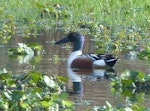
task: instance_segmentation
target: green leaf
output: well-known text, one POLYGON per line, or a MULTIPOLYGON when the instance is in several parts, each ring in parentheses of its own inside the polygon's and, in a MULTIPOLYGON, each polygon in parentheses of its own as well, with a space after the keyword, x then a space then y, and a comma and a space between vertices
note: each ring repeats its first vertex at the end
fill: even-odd
POLYGON ((22 81, 22 84, 28 83, 31 79, 32 78, 28 75, 26 76, 25 77, 22 81))
POLYGON ((38 82, 36 81, 40 80, 41 77, 41 73, 39 72, 30 72, 31 77, 34 82, 38 82))
POLYGON ((69 96, 68 95, 67 93, 61 93, 59 96, 60 98, 64 100, 65 99, 69 96))
POLYGON ((7 98, 7 99, 11 100, 12 99, 8 92, 4 92, 4 94, 7 98))
POLYGON ((41 101, 41 103, 40 101, 41 105, 45 107, 49 107, 50 105, 51 104, 47 101, 41 101))
POLYGON ((65 105, 68 107, 70 107, 74 105, 75 104, 71 101, 62 100, 64 101, 62 102, 64 106, 65 105))
POLYGON ((134 83, 136 80, 137 75, 138 77, 139 72, 135 70, 130 70, 129 72, 130 76, 134 83))
POLYGON ((12 74, 8 73, 4 74, 1 74, 1 77, 6 80, 7 80, 12 77, 12 74))
POLYGON ((107 106, 110 108, 112 108, 112 106, 107 100, 106 102, 107 106))
POLYGON ((140 70, 137 77, 138 81, 142 82, 146 82, 144 81, 145 79, 145 74, 142 72, 140 70))
POLYGON ((36 91, 36 95, 39 99, 43 99, 41 95, 37 92, 36 91))
POLYGON ((147 75, 146 75, 145 79, 147 80, 145 81, 150 81, 150 74, 149 74, 147 75))
POLYGON ((35 92, 42 93, 43 89, 42 91, 42 88, 37 87, 33 89, 32 93, 37 93, 35 92))
POLYGON ((68 80, 68 78, 63 76, 57 76, 57 79, 63 81, 63 82, 67 82, 68 80))
POLYGON ((56 86, 56 82, 55 84, 54 80, 51 79, 46 75, 43 76, 44 81, 46 84, 48 86, 52 88, 54 88, 56 86))
POLYGON ((22 99, 23 93, 22 91, 14 91, 12 94, 12 100, 18 101, 18 99, 19 101, 21 97, 22 99))
POLYGON ((29 104, 22 102, 21 105, 21 107, 26 108, 30 107, 29 104))
POLYGON ((125 111, 134 111, 129 107, 125 107, 124 110, 125 111))

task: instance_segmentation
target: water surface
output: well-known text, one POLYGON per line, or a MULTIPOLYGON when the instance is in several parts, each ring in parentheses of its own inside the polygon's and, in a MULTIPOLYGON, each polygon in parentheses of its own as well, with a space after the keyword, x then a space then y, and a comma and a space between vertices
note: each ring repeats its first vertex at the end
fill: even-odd
MULTIPOLYGON (((120 96, 118 97, 111 93, 110 86, 110 81, 109 77, 105 77, 104 73, 108 70, 100 70, 100 72, 93 71, 87 72, 83 72, 81 71, 77 73, 73 74, 69 72, 68 73, 66 62, 67 64, 67 58, 69 54, 70 54, 72 49, 71 49, 70 45, 64 45, 66 44, 58 45, 54 45, 54 41, 58 40, 66 36, 60 32, 52 31, 51 32, 40 35, 36 38, 33 38, 29 40, 23 39, 20 37, 14 37, 9 44, 4 47, 0 47, 0 69, 5 68, 9 71, 13 71, 13 74, 18 74, 27 72, 31 70, 33 70, 33 66, 35 66, 34 70, 39 71, 43 73, 47 73, 53 75, 61 75, 66 77, 70 77, 70 78, 66 85, 67 89, 68 93, 69 92, 73 91, 73 86, 75 82, 78 82, 80 88, 82 85, 82 90, 80 94, 70 94, 70 99, 76 102, 76 111, 80 111, 95 106, 100 106, 105 105, 105 102, 108 101, 113 105, 117 105, 122 103, 125 104, 128 97, 122 97, 120 96), (22 42, 26 43, 33 42, 37 42, 43 45, 43 53, 40 57, 40 61, 37 63, 33 62, 36 57, 33 57, 32 60, 26 61, 22 60, 18 58, 11 58, 7 55, 7 51, 9 47, 13 47, 17 45, 18 42, 22 42), (58 56, 58 61, 57 59, 58 56)), ((147 74, 150 73, 150 65, 148 62, 140 60, 136 58, 127 58, 123 55, 125 54, 120 54, 119 59, 119 60, 116 64, 114 70, 118 77, 125 69, 133 69, 142 71, 147 74)), ((86 40, 83 52, 86 53, 91 52, 95 52, 94 42, 90 40, 90 37, 86 37, 86 40)), ((149 100, 150 95, 148 93, 143 99, 143 103, 146 107, 150 107, 150 98, 149 100)))

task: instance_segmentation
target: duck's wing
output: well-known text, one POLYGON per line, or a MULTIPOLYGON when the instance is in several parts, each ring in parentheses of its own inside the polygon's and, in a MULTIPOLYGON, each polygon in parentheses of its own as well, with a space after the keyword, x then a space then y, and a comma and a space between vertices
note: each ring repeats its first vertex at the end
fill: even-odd
POLYGON ((109 54, 99 54, 89 53, 84 55, 86 56, 93 60, 94 61, 98 60, 105 59, 113 58, 113 55, 109 54))
POLYGON ((98 54, 90 53, 85 55, 87 56, 87 57, 93 60, 93 65, 100 66, 106 66, 113 67, 118 59, 118 58, 115 57, 111 54, 98 54))
POLYGON ((83 55, 86 56, 94 61, 101 59, 97 56, 98 55, 93 53, 90 53, 83 55))
POLYGON ((71 68, 75 68, 80 69, 84 68, 88 69, 86 68, 92 69, 92 67, 103 67, 107 66, 112 67, 114 66, 117 60, 118 59, 113 56, 114 55, 106 54, 108 55, 104 54, 100 54, 88 53, 89 54, 80 55, 72 61, 71 66, 71 68))

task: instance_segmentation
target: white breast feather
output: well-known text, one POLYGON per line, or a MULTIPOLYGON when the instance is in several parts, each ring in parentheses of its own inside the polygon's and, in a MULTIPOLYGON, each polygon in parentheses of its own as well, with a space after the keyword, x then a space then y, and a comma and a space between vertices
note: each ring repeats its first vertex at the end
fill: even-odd
POLYGON ((71 65, 72 61, 82 55, 82 51, 80 50, 76 51, 75 51, 71 53, 68 59, 67 64, 69 67, 71 65))

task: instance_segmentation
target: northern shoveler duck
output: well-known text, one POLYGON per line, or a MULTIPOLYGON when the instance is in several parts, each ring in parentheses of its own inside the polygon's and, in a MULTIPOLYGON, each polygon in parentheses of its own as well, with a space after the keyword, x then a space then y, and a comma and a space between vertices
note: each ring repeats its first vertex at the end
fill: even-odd
POLYGON ((100 67, 104 67, 108 66, 109 67, 113 67, 118 59, 118 58, 113 57, 113 55, 109 54, 96 54, 92 53, 86 54, 82 54, 82 51, 84 43, 84 36, 78 32, 71 32, 71 33, 66 36, 68 37, 63 38, 63 39, 56 42, 54 43, 56 44, 60 44, 70 42, 74 43, 73 44, 73 51, 70 55, 68 59, 68 66, 70 66, 72 68, 85 68, 100 67))

